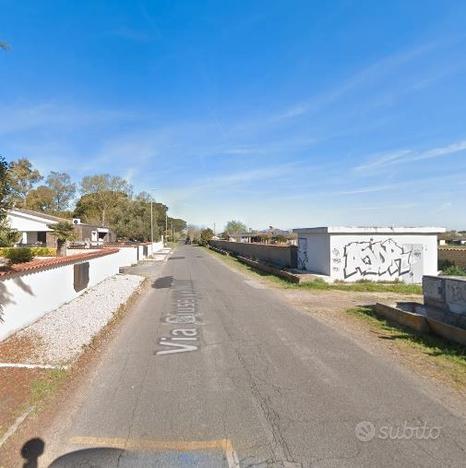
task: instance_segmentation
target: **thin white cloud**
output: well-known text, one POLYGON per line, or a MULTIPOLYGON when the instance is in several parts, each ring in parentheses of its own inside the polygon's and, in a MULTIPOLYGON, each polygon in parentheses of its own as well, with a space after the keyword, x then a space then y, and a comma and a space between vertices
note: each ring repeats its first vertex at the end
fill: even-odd
POLYGON ((368 172, 380 170, 392 165, 405 164, 418 161, 443 157, 458 153, 466 150, 466 140, 462 140, 442 147, 437 147, 421 151, 417 150, 398 150, 391 152, 375 155, 377 156, 370 157, 366 163, 359 165, 353 169, 357 172, 368 172))
POLYGON ((169 190, 162 190, 165 195, 170 199, 178 202, 186 200, 196 195, 208 193, 211 194, 219 190, 227 192, 235 188, 239 188, 253 182, 277 180, 293 173, 299 169, 299 163, 288 163, 251 170, 240 171, 229 174, 227 173, 222 173, 215 176, 200 179, 188 185, 184 184, 183 185, 174 187, 169 190))
POLYGON ((433 42, 389 55, 357 72, 341 84, 334 88, 317 96, 296 103, 283 111, 272 117, 272 121, 281 121, 295 118, 313 111, 318 111, 323 107, 332 103, 352 90, 357 87, 368 83, 409 62, 415 58, 428 52, 438 46, 439 42, 433 42))
POLYGON ((344 191, 340 191, 332 192, 336 195, 354 195, 370 193, 380 192, 382 191, 393 190, 393 185, 381 185, 379 186, 359 187, 357 188, 344 191))
POLYGON ((88 109, 76 106, 59 104, 52 102, 42 102, 33 104, 25 105, 21 103, 6 105, 0 107, 0 134, 9 134, 18 133, 31 130, 64 127, 75 130, 81 127, 99 124, 107 124, 111 122, 128 120, 134 117, 133 113, 104 109, 88 109))

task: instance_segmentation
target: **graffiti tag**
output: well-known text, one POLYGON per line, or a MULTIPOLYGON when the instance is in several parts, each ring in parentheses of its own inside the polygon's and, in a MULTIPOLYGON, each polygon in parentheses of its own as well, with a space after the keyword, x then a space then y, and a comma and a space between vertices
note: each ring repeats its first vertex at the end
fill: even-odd
POLYGON ((392 239, 388 239, 384 241, 374 242, 353 242, 346 245, 344 249, 345 266, 344 271, 345 279, 358 273, 362 276, 369 275, 374 275, 381 276, 387 274, 391 276, 398 275, 403 275, 410 272, 412 261, 411 257, 412 251, 406 251, 392 239))
POLYGON ((306 270, 309 260, 308 261, 307 248, 307 239, 305 238, 299 238, 298 241, 298 269, 302 270, 306 270))

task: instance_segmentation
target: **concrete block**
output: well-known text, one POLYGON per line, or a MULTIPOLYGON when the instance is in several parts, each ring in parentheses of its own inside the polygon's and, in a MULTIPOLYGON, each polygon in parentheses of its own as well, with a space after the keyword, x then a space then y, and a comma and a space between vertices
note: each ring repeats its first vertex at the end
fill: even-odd
POLYGON ((424 303, 431 306, 435 307, 444 308, 446 307, 445 296, 445 282, 443 278, 435 276, 430 276, 424 275, 422 281, 423 290, 424 298, 424 303))
POLYGON ((452 341, 462 345, 466 345, 466 330, 429 318, 427 318, 428 324, 433 333, 442 337, 450 341, 452 341))
POLYGON ((375 307, 376 313, 382 316, 399 324, 407 327, 421 333, 428 333, 430 329, 426 320, 424 316, 416 313, 405 311, 394 306, 389 305, 380 303, 376 303, 375 307))
POLYGON ((448 306, 448 309, 452 312, 460 314, 466 314, 466 279, 454 278, 445 278, 445 299, 448 306))

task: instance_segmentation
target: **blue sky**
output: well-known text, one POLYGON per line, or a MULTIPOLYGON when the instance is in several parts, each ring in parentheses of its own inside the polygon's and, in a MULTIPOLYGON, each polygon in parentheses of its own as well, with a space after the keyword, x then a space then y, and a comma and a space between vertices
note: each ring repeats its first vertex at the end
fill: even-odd
POLYGON ((108 172, 128 178, 138 191, 155 187, 154 197, 170 206, 171 214, 195 223, 220 227, 229 219, 241 219, 253 228, 272 225, 284 228, 333 224, 368 225, 438 225, 466 229, 466 3, 462 1, 238 1, 101 1, 95 0, 15 1, 0 0, 0 39, 11 43, 11 50, 0 55, 0 153, 11 159, 28 156, 42 172, 65 170, 78 180, 85 175, 108 172))

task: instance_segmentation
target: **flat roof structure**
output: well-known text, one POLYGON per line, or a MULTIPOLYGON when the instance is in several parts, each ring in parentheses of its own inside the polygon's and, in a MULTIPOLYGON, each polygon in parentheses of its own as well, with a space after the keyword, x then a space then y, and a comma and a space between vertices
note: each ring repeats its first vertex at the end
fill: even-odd
POLYGON ((393 226, 385 226, 381 227, 377 226, 325 226, 323 227, 299 228, 293 229, 293 232, 300 234, 370 234, 437 234, 446 232, 446 228, 442 227, 415 227, 393 226))

